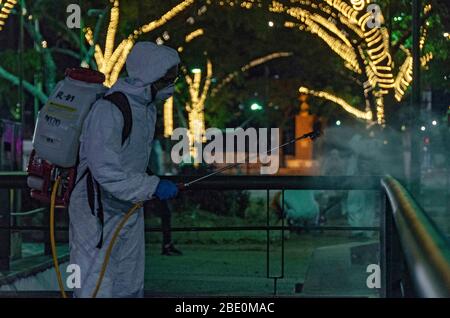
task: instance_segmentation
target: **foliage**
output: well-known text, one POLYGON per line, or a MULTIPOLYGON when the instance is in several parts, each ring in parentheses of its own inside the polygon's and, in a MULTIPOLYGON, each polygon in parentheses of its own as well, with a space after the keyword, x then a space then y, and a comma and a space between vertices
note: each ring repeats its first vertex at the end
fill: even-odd
MULTIPOLYGON (((361 106, 364 100, 360 87, 348 73, 342 62, 316 36, 282 27, 286 17, 270 13, 264 7, 247 10, 238 7, 220 6, 218 1, 212 1, 204 14, 197 14, 207 1, 197 1, 194 5, 164 26, 150 33, 142 35, 139 40, 154 41, 166 31, 171 37, 164 43, 175 48, 183 45, 185 50, 180 54, 186 70, 205 65, 207 56, 212 60, 214 69, 213 87, 230 73, 238 70, 252 59, 277 51, 293 52, 293 56, 272 61, 249 70, 227 85, 213 98, 209 98, 205 107, 207 126, 221 127, 240 126, 243 122, 253 126, 275 126, 283 128, 298 110, 297 89, 301 85, 329 91, 343 97, 351 104, 361 106), (204 28, 205 34, 188 44, 183 43, 185 36, 198 28, 204 28), (263 111, 256 113, 249 110, 249 106, 254 99, 263 105, 263 111), (273 28, 268 27, 268 20, 275 22, 273 28)), ((79 56, 88 48, 79 31, 65 28, 66 6, 74 1, 60 0, 56 6, 53 0, 27 1, 28 11, 39 23, 42 35, 47 42, 57 66, 56 81, 62 78, 65 68, 79 64, 79 56)), ((450 43, 442 36, 449 13, 444 2, 432 0, 433 11, 429 21, 428 40, 424 50, 433 53, 434 58, 422 76, 425 87, 448 89, 449 65, 447 61, 450 43)), ((136 27, 156 18, 181 1, 179 0, 158 1, 122 1, 117 39, 124 38, 136 27)), ((390 32, 393 45, 410 29, 411 15, 411 1, 379 0, 390 32)), ((0 65, 17 75, 17 64, 14 53, 17 49, 18 21, 17 15, 13 15, 9 20, 5 30, 0 33, 0 65)), ((27 80, 33 82, 35 73, 39 78, 46 78, 45 69, 40 67, 43 58, 33 48, 34 44, 30 35, 25 33, 26 49, 23 62, 27 80)), ((96 0, 82 3, 83 24, 94 26, 99 17, 95 14, 110 7, 109 1, 96 0)), ((17 101, 17 90, 0 78, 2 117, 14 111, 17 101)), ((332 103, 313 98, 309 100, 312 112, 326 117, 341 116, 345 113, 332 103)), ((175 111, 175 126, 183 126, 180 114, 186 115, 184 108, 188 95, 186 83, 181 80, 177 87, 176 105, 179 111, 175 111)), ((108 13, 99 35, 100 40, 106 38, 108 13)), ((400 52, 393 57, 397 68, 405 58, 400 52)), ((409 36, 403 44, 410 48, 411 41, 409 36)), ((26 101, 28 105, 32 103, 32 96, 27 95, 26 101)))
MULTIPOLYGON (((246 208, 249 204, 249 195, 248 191, 241 190, 219 191, 199 190, 189 191, 188 189, 188 195, 181 194, 180 198, 174 202, 175 208, 179 210, 191 210, 196 211, 197 209, 209 211, 218 215, 225 216, 244 216, 246 208)), ((180 175, 195 175, 200 176, 211 172, 215 169, 210 166, 201 166, 197 168, 187 165, 181 167, 180 175)))
MULTIPOLYGON (((19 120, 21 113, 16 111, 16 107, 18 100, 18 89, 15 87, 11 87, 8 81, 0 77, 0 114, 1 118, 13 120, 19 120)), ((37 74, 40 67, 40 56, 35 50, 25 50, 22 63, 23 67, 26 71, 24 80, 31 82, 34 80, 34 75, 37 74)), ((0 51, 0 58, 1 64, 9 73, 18 74, 19 64, 18 56, 16 52, 10 49, 0 51)), ((31 102, 33 99, 27 99, 31 102)))

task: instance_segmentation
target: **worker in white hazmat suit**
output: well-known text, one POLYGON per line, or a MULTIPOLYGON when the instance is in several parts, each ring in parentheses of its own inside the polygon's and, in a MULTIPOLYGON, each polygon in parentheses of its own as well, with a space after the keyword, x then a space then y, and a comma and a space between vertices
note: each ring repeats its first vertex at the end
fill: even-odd
MULTIPOLYGON (((349 190, 345 207, 348 222, 351 227, 371 227, 376 226, 376 217, 379 206, 378 207, 379 198, 376 192, 365 190, 349 190)), ((378 147, 376 141, 372 138, 364 138, 360 135, 356 134, 351 139, 349 143, 352 153, 349 162, 347 175, 357 175, 361 176, 376 175, 378 170, 376 157, 378 147)), ((363 238, 372 238, 373 232, 368 231, 352 231, 352 236, 363 238)))
MULTIPOLYGON (((81 286, 74 289, 74 297, 91 297, 100 273, 106 250, 115 229, 126 213, 135 203, 148 200, 154 197, 164 200, 175 197, 178 191, 176 185, 167 180, 161 180, 157 177, 146 174, 155 130, 156 116, 155 101, 164 100, 173 95, 174 87, 178 72, 179 56, 175 50, 148 42, 140 42, 135 45, 127 58, 126 65, 128 77, 119 79, 105 95, 117 92, 125 94, 131 109, 132 119, 132 128, 128 138, 122 143, 122 130, 124 126, 124 117, 120 110, 109 101, 101 99, 95 103, 84 123, 80 140, 78 175, 77 183, 72 193, 69 207, 70 221, 70 263, 79 265, 81 272, 81 286), (95 202, 89 202, 90 185, 94 184, 95 202)), ((145 251, 143 208, 133 214, 122 229, 114 247, 102 284, 96 297, 142 297, 144 288, 145 251)))

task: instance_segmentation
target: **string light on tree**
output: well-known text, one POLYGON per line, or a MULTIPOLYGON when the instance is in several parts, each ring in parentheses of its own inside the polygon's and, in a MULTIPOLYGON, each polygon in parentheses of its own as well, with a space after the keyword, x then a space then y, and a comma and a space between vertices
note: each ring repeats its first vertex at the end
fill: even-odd
POLYGON ((365 2, 367 1, 363 0, 351 0, 351 3, 354 9, 358 11, 359 11, 363 10, 365 6, 365 2))
MULTIPOLYGON (((249 10, 253 8, 261 8, 264 0, 248 0, 244 1, 238 0, 218 0, 220 1, 216 1, 219 6, 227 6, 231 7, 240 6, 241 8, 249 10)), ((212 0, 207 0, 208 5, 212 4, 212 0)))
MULTIPOLYGON (((297 19, 307 26, 304 30, 316 35, 322 39, 333 51, 346 61, 352 70, 358 73, 362 72, 357 62, 356 54, 350 42, 344 34, 332 23, 316 14, 311 14, 306 10, 299 8, 293 8, 286 10, 286 13, 297 19), (329 34, 325 29, 337 35, 337 38, 329 34)), ((282 7, 278 6, 276 7, 280 8, 282 7)))
POLYGON ((307 94, 318 97, 326 99, 335 103, 342 107, 345 111, 354 116, 358 118, 363 119, 367 121, 372 121, 373 115, 370 110, 366 111, 362 111, 352 106, 342 99, 329 93, 321 91, 317 91, 311 90, 305 87, 300 87, 298 91, 302 94, 307 94))
POLYGON ((189 88, 189 93, 190 99, 186 105, 186 109, 188 113, 189 127, 188 135, 189 137, 191 156, 196 157, 197 155, 197 149, 196 144, 201 143, 205 141, 205 131, 204 108, 207 96, 209 92, 213 70, 212 64, 210 60, 207 61, 207 69, 205 78, 202 78, 202 69, 197 68, 192 69, 193 78, 188 74, 184 77, 189 88), (203 81, 203 87, 201 86, 203 81))
POLYGON ((430 52, 426 53, 424 56, 423 55, 420 59, 422 67, 427 67, 428 63, 433 59, 433 55, 432 52, 430 52))
POLYGON ((151 22, 141 27, 138 31, 142 31, 143 33, 147 33, 152 31, 157 28, 165 24, 170 20, 183 11, 188 7, 194 3, 194 0, 185 0, 170 10, 161 17, 161 18, 151 22))
POLYGON ((413 79, 412 75, 413 71, 413 59, 411 53, 405 48, 401 45, 401 50, 406 54, 406 58, 404 62, 400 68, 399 73, 398 73, 394 83, 395 94, 394 96, 397 101, 401 101, 404 95, 406 90, 412 81, 413 79))
POLYGON ((204 35, 204 30, 200 28, 188 34, 185 38, 185 43, 189 43, 190 42, 194 39, 200 36, 204 35))
MULTIPOLYGON (((388 39, 388 34, 385 28, 374 28, 368 31, 366 29, 367 20, 371 18, 370 13, 362 10, 362 6, 363 2, 357 1, 352 2, 352 4, 365 13, 360 17, 358 17, 359 11, 339 0, 326 0, 327 4, 337 10, 346 19, 341 19, 342 23, 348 26, 353 25, 354 30, 356 25, 363 33, 363 39, 367 44, 368 48, 367 53, 371 62, 366 70, 370 79, 370 83, 373 88, 379 87, 382 88, 380 92, 386 95, 387 91, 386 88, 393 88, 393 77, 390 73, 392 70, 391 65, 392 61, 388 49, 389 42, 388 39)), ((357 35, 362 35, 359 31, 357 35)))
POLYGON ((380 93, 382 92, 378 92, 374 94, 376 101, 377 121, 377 122, 379 125, 383 125, 385 124, 384 107, 384 103, 383 94, 380 93))
POLYGON ((166 137, 166 138, 171 136, 173 132, 173 109, 174 99, 175 98, 171 97, 165 101, 164 106, 163 114, 164 118, 164 137, 166 137))
POLYGON ((0 4, 1 8, 0 13, 0 31, 2 30, 12 10, 13 10, 17 3, 17 0, 6 0, 4 3, 2 0, 0 0, 0 4))
MULTIPOLYGON (((185 43, 189 43, 193 40, 199 37, 204 35, 204 30, 200 28, 188 34, 185 38, 185 43)), ((183 52, 184 48, 185 47, 181 46, 177 49, 179 53, 183 52)))
POLYGON ((99 71, 105 74, 105 79, 104 85, 110 87, 116 82, 121 71, 126 61, 128 55, 134 45, 135 41, 141 35, 152 31, 162 26, 193 4, 195 0, 186 0, 181 2, 168 11, 159 18, 146 24, 135 30, 114 49, 115 43, 115 39, 120 19, 120 4, 119 0, 109 0, 112 5, 110 12, 110 18, 105 42, 104 51, 98 43, 94 43, 92 30, 88 27, 84 28, 86 41, 95 48, 94 57, 99 71))
MULTIPOLYGON (((275 52, 265 56, 255 59, 251 61, 247 64, 241 67, 240 72, 245 72, 252 68, 257 66, 268 62, 275 59, 289 57, 293 55, 293 53, 291 52, 275 52)), ((236 71, 229 74, 212 90, 211 95, 212 96, 214 97, 223 87, 234 79, 239 73, 239 71, 236 71)))

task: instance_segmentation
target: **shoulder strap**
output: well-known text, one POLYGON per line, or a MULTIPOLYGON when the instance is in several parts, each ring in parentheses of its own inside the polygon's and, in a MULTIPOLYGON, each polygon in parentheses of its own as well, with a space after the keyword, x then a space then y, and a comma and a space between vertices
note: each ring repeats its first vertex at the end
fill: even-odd
POLYGON ((130 105, 128 99, 124 93, 118 92, 113 93, 103 97, 103 99, 110 101, 113 104, 120 110, 123 116, 124 120, 124 126, 122 132, 122 145, 130 135, 132 127, 132 113, 130 105))

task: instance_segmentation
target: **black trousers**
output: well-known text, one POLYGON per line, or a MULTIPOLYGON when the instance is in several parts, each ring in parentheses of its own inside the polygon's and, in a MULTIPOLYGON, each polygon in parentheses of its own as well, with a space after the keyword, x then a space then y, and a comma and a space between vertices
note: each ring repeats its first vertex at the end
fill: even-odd
POLYGON ((161 217, 161 228, 162 232, 163 246, 172 243, 171 224, 171 211, 167 201, 162 201, 158 199, 153 200, 149 201, 144 204, 144 213, 152 213, 157 216, 161 217))

